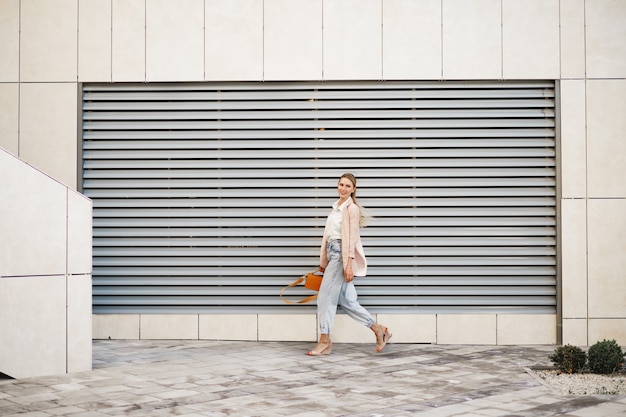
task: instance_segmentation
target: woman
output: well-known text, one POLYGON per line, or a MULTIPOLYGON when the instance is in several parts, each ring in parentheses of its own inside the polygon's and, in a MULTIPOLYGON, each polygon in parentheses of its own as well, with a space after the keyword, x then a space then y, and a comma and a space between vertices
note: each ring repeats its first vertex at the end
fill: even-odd
POLYGON ((350 172, 342 175, 338 183, 338 191, 339 199, 333 205, 327 220, 321 247, 320 266, 324 274, 317 300, 317 306, 320 336, 319 342, 314 349, 307 353, 311 356, 327 355, 331 353, 332 343, 330 339, 330 334, 338 304, 342 307, 350 317, 370 328, 375 333, 377 344, 376 351, 381 352, 392 335, 386 327, 376 323, 370 314, 357 302, 357 295, 353 281, 356 276, 365 276, 367 266, 359 231, 363 223, 364 216, 356 197, 356 178, 350 172))

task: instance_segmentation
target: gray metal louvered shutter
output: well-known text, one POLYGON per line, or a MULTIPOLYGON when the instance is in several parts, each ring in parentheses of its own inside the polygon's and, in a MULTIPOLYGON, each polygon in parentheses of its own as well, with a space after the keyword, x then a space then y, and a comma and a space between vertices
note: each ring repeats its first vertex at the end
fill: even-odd
MULTIPOLYGON (((361 303, 373 312, 495 312, 550 313, 556 312, 555 119, 554 82, 299 82, 163 84, 88 84, 83 87, 83 192, 94 201, 93 302, 95 313, 313 312, 314 306, 285 306, 278 296, 280 288, 318 265, 319 246, 326 215, 336 196, 337 179, 346 170, 357 174, 359 199, 373 218, 361 233, 369 264, 368 276, 357 281, 361 303)), ((299 288, 291 293, 296 297, 310 292, 299 288)))

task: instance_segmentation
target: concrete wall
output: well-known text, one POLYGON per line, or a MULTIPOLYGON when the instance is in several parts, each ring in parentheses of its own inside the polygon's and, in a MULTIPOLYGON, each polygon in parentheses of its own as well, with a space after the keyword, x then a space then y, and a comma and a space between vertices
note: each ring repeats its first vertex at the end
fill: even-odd
MULTIPOLYGON (((0 8, 0 145, 70 186, 76 188, 78 82, 172 81, 470 79, 560 79, 561 140, 559 160, 561 173, 559 233, 562 239, 562 322, 555 316, 390 316, 383 319, 402 330, 407 342, 422 339, 444 343, 555 343, 558 327, 562 325, 563 342, 586 346, 604 338, 614 338, 626 345, 626 222, 626 72, 626 1, 614 0, 177 0, 2 0, 0 8), (508 335, 516 328, 523 328, 528 334, 508 335)), ((315 338, 306 325, 302 334, 286 336, 274 331, 305 317, 267 316, 228 316, 229 321, 237 318, 259 338, 315 338)), ((116 334, 118 324, 136 337, 151 335, 150 326, 158 316, 95 317, 95 336, 116 334)), ((166 318, 190 323, 195 338, 212 334, 201 329, 206 317, 197 315, 166 318)))
POLYGON ((91 348, 92 332, 91 309, 91 243, 92 205, 90 200, 19 160, 0 148, 0 235, 2 248, 0 252, 0 372, 17 378, 91 370, 92 352, 91 348))
MULTIPOLYGON (((317 336, 316 314, 181 314, 177 315, 123 314, 102 315, 94 315, 94 339, 197 339, 265 341, 314 341, 317 336)), ((393 342, 398 343, 473 344, 504 345, 529 344, 555 344, 556 315, 486 314, 460 315, 449 314, 379 314, 374 316, 377 321, 392 328, 393 342)), ((341 313, 335 319, 332 338, 335 343, 375 343, 373 332, 341 313)))

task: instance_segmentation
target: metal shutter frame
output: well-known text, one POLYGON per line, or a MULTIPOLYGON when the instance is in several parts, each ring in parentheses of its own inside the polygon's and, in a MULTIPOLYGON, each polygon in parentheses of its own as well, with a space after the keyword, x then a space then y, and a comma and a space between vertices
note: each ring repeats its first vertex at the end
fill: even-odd
MULTIPOLYGON (((315 306, 284 306, 277 295, 279 288, 316 265, 325 217, 336 196, 336 180, 341 173, 352 170, 359 179, 358 196, 373 218, 362 235, 369 263, 368 276, 357 279, 361 303, 373 312, 459 312, 556 313, 556 219, 555 88, 553 81, 404 82, 323 82, 91 84, 83 85, 83 192, 94 201, 94 313, 160 313, 311 312, 315 306)), ((294 294, 308 293, 300 288, 294 294)))

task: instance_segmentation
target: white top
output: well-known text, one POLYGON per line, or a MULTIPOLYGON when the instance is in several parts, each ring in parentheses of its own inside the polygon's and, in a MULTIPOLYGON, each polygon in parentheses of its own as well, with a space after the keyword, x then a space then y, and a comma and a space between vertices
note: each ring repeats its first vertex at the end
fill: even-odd
POLYGON ((340 200, 338 200, 333 203, 331 212, 328 217, 326 226, 328 232, 327 239, 330 240, 337 239, 341 239, 342 212, 349 200, 346 200, 341 206, 337 206, 340 200))

